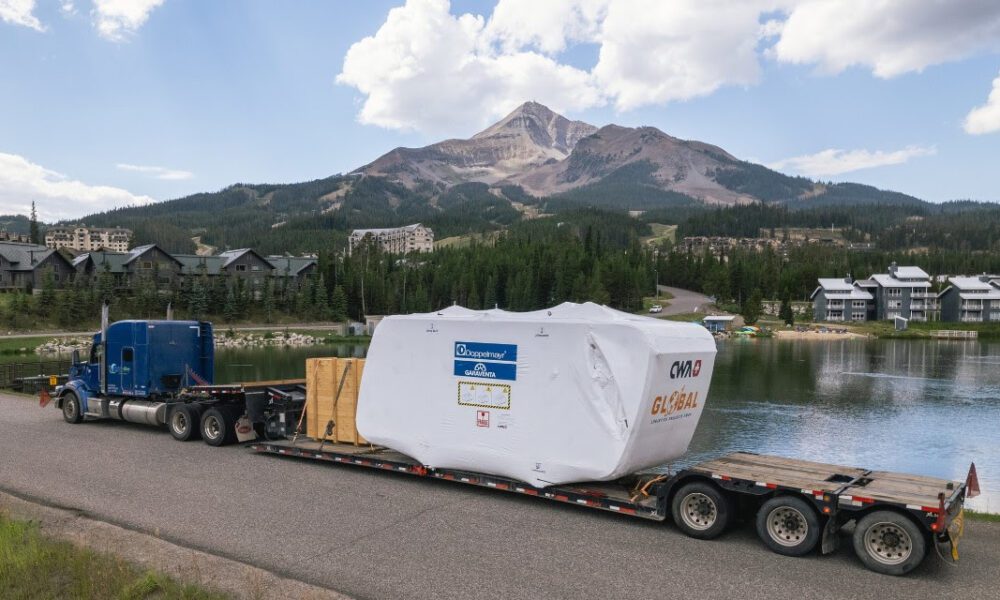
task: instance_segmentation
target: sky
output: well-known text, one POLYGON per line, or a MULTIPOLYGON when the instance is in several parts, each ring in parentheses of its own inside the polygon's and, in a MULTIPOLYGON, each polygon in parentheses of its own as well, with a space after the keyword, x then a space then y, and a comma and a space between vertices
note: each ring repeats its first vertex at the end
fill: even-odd
POLYGON ((987 0, 394 0, 0 0, 0 214, 26 213, 34 200, 42 220, 73 219, 112 207, 149 203, 222 188, 233 183, 299 182, 351 171, 397 146, 421 146, 449 137, 469 137, 528 100, 536 100, 569 117, 598 125, 654 126, 671 135, 717 144, 739 158, 824 181, 853 181, 899 191, 935 202, 957 199, 1000 201, 1000 1, 987 0))

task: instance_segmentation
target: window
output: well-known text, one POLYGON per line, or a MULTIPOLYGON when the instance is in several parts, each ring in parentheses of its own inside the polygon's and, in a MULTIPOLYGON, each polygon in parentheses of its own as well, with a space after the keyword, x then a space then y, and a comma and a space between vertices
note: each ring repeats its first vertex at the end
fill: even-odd
POLYGON ((864 321, 865 319, 865 313, 861 312, 855 312, 853 313, 852 314, 852 321, 864 321))
POLYGON ((887 296, 896 297, 900 297, 902 292, 901 288, 886 288, 886 294, 887 296))
POLYGON ((103 353, 103 344, 94 344, 91 349, 89 362, 92 364, 97 364, 101 362, 101 358, 103 353))
POLYGON ((902 307, 902 301, 900 300, 892 300, 887 302, 887 307, 891 309, 898 309, 902 307))
POLYGON ((132 347, 127 347, 122 350, 122 363, 132 362, 134 359, 134 351, 132 347))
POLYGON ((859 308, 863 309, 866 305, 866 301, 862 300, 855 300, 853 301, 852 302, 852 307, 857 309, 859 308))
POLYGON ((251 270, 255 272, 259 272, 261 269, 262 268, 258 265, 253 265, 251 268, 251 270))
POLYGON ((239 272, 246 272, 247 270, 247 265, 238 265, 240 264, 236 265, 236 271, 239 272))
POLYGON ((151 261, 142 261, 141 264, 140 268, 145 269, 152 269, 153 267, 153 262, 151 261))
POLYGON ((886 316, 887 319, 893 319, 896 317, 900 316, 900 312, 898 311, 887 311, 886 316))

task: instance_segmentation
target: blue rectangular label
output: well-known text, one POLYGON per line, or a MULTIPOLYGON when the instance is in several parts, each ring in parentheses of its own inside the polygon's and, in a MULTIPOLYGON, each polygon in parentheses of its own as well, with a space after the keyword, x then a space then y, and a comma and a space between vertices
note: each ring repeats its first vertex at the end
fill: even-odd
POLYGON ((470 377, 486 379, 516 381, 516 363, 507 363, 480 361, 454 360, 454 375, 461 377, 470 377))
POLYGON ((457 359, 480 361, 485 360, 491 361, 516 362, 517 358, 517 345, 511 344, 486 343, 478 342, 468 342, 456 341, 454 348, 454 357, 457 359))

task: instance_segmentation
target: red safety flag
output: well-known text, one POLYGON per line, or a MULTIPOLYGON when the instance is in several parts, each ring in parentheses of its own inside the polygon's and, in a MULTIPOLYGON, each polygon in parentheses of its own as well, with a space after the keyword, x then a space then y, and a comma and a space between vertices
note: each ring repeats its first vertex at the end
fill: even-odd
POLYGON ((980 495, 980 486, 976 469, 975 464, 971 463, 966 482, 966 497, 971 498, 980 495))
POLYGON ((42 388, 39 394, 39 406, 43 408, 47 406, 51 401, 51 396, 46 388, 42 388))

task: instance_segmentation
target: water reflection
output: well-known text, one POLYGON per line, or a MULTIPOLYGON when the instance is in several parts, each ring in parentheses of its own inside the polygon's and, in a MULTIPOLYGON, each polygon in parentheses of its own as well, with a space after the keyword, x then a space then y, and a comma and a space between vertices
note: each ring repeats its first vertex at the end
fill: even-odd
POLYGON ((685 462, 703 459, 728 451, 743 450, 958 479, 964 477, 970 461, 976 461, 984 495, 970 504, 976 508, 1000 511, 1000 349, 1000 344, 975 342, 865 341, 850 340, 825 342, 757 340, 721 342, 708 404, 685 462))

